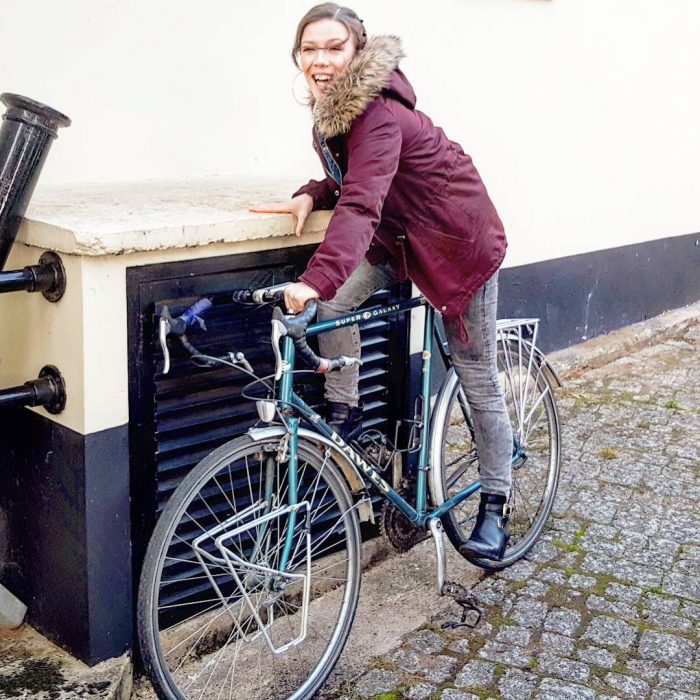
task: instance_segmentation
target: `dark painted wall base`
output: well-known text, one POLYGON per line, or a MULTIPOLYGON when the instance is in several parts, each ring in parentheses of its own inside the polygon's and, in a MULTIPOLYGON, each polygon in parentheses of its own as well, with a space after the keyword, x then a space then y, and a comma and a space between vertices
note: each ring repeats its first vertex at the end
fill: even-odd
MULTIPOLYGON (((545 352, 563 348, 700 300, 700 234, 691 234, 503 269, 499 273, 498 318, 534 317, 540 319, 537 344, 545 352)), ((410 357, 411 397, 420 392, 421 357, 418 351, 410 357)), ((442 362, 437 358, 434 363, 433 388, 436 393, 445 374, 442 362)))
POLYGON ((28 620, 35 628, 82 660, 90 664, 122 654, 130 646, 132 614, 128 453, 128 430, 125 426, 83 436, 27 409, 3 411, 0 427, 0 444, 3 450, 0 496, 0 519, 5 524, 0 530, 0 580, 28 605, 28 620))
POLYGON ((691 234, 552 260, 501 270, 499 282, 499 317, 539 317, 541 321, 538 345, 545 351, 563 348, 618 328, 650 318, 670 309, 684 306, 700 300, 700 234, 691 234))

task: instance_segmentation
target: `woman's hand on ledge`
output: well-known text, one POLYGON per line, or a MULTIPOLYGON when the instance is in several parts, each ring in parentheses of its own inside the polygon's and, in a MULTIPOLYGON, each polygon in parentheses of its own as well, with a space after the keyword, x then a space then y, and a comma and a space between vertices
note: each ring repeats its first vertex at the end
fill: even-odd
POLYGON ((264 213, 289 213, 294 215, 296 219, 295 235, 300 237, 306 219, 311 212, 313 207, 313 198, 309 195, 304 193, 286 201, 257 204, 250 207, 249 210, 253 212, 264 213))

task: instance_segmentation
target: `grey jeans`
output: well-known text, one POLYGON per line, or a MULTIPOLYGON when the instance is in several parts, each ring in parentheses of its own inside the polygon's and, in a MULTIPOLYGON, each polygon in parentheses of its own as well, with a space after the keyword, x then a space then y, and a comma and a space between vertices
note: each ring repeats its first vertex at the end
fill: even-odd
MULTIPOLYGON (((480 478, 483 492, 509 496, 511 484, 512 431, 497 371, 496 316, 498 281, 497 272, 476 292, 461 319, 445 320, 444 324, 453 364, 458 375, 474 420, 475 439, 479 457, 480 478), (460 338, 460 324, 463 320, 466 326, 469 341, 465 343, 460 338)), ((392 265, 372 265, 364 260, 339 289, 333 299, 327 302, 319 302, 318 320, 326 320, 351 312, 376 291, 396 281, 396 273, 392 265)), ((325 395, 327 400, 346 403, 355 407, 359 402, 359 367, 350 367, 325 376, 325 395)), ((321 355, 327 357, 342 355, 360 357, 360 334, 357 326, 350 326, 318 336, 321 355)))

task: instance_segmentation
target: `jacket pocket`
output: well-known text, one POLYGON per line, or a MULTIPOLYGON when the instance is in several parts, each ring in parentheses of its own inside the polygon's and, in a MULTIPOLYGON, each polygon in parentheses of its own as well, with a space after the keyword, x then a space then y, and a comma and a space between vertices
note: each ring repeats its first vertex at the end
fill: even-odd
POLYGON ((469 238, 451 235, 435 229, 423 228, 419 232, 411 233, 407 240, 407 265, 409 275, 434 306, 442 311, 460 292, 473 267, 473 245, 469 238))
POLYGON ((420 236, 422 244, 426 251, 445 261, 448 265, 453 264, 458 264, 458 261, 471 257, 473 242, 473 238, 465 233, 458 235, 454 235, 441 230, 425 227, 420 236))

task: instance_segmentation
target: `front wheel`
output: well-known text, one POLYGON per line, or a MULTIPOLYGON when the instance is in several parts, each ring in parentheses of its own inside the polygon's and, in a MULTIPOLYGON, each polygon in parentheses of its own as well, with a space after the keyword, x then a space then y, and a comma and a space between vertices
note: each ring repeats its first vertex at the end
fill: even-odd
POLYGON ((360 580, 360 540, 358 520, 350 492, 334 464, 311 445, 298 442, 298 503, 289 504, 289 464, 286 440, 278 438, 257 440, 245 435, 222 446, 200 462, 179 485, 161 515, 148 546, 141 577, 138 600, 138 631, 143 662, 159 697, 168 700, 229 698, 271 700, 311 698, 330 674, 346 642, 357 606, 360 580))
MULTIPOLYGON (((511 565, 523 557, 536 542, 550 514, 556 494, 560 465, 560 430, 553 390, 542 359, 534 348, 517 334, 499 336, 498 364, 500 385, 504 394, 513 432, 512 485, 509 502, 511 509, 509 528, 511 535, 503 560, 469 559, 473 563, 487 570, 498 570, 511 565)), ((455 371, 451 369, 446 378, 435 406, 431 439, 431 494, 435 503, 440 504, 479 479, 478 460, 472 420, 466 399, 455 371)), ((446 534, 456 549, 469 537, 475 522, 478 506, 473 496, 451 510, 442 518, 446 534)))

